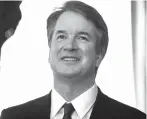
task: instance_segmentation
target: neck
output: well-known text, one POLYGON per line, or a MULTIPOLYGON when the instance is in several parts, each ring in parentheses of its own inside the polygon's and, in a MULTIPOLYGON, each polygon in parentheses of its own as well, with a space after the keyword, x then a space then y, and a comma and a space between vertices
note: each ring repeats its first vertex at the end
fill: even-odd
POLYGON ((95 77, 93 74, 92 78, 90 75, 90 77, 80 78, 66 78, 60 77, 59 79, 59 77, 54 75, 54 87, 57 92, 67 101, 70 102, 81 94, 85 92, 87 90, 92 87, 95 82, 95 77))

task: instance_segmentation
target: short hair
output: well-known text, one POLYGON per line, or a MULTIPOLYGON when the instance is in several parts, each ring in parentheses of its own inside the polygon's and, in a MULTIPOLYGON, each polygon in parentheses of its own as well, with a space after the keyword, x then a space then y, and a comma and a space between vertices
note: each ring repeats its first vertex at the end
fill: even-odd
POLYGON ((51 40, 54 32, 54 28, 58 19, 61 14, 67 11, 71 11, 79 13, 85 17, 85 18, 89 20, 93 23, 97 30, 101 31, 102 35, 102 37, 100 41, 98 43, 98 39, 96 42, 96 53, 102 53, 103 58, 104 57, 106 53, 109 39, 108 38, 108 31, 107 26, 101 15, 98 12, 98 11, 89 5, 87 5, 87 4, 80 1, 68 1, 63 4, 63 7, 58 8, 58 10, 54 12, 48 17, 47 22, 47 31, 49 47, 51 47, 51 40))
POLYGON ((48 17, 47 22, 47 31, 49 46, 50 46, 53 33, 54 33, 54 28, 59 17, 63 12, 68 11, 72 11, 80 13, 82 15, 93 23, 95 27, 101 31, 102 33, 102 37, 101 41, 96 43, 96 52, 99 53, 103 53, 101 52, 105 53, 102 55, 105 55, 107 48, 109 39, 108 36, 108 30, 105 22, 102 17, 97 11, 97 10, 92 7, 91 6, 79 1, 68 1, 62 6, 64 7, 60 7, 57 11, 54 12, 48 17))

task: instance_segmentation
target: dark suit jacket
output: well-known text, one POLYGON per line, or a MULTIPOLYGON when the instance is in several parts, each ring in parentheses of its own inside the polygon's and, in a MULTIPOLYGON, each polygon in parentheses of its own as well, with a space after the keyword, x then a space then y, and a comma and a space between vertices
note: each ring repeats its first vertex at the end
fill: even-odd
MULTIPOLYGON (((136 109, 123 104, 115 100, 110 98, 101 92, 100 88, 99 91, 96 101, 94 105, 93 111, 92 111, 90 119, 145 119, 146 117, 146 115, 140 111, 136 109)), ((51 97, 51 93, 49 93, 49 94, 42 97, 26 103, 24 104, 13 107, 3 110, 1 115, 1 119, 50 119, 50 115, 51 97)))

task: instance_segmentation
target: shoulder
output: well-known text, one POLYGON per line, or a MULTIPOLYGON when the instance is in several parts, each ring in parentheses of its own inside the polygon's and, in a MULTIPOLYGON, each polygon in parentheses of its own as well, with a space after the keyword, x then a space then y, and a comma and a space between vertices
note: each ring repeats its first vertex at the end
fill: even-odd
POLYGON ((108 102, 111 108, 112 106, 114 110, 111 111, 116 114, 117 113, 119 115, 123 115, 124 117, 127 116, 125 117, 129 116, 127 117, 132 117, 132 116, 136 118, 137 116, 138 118, 139 119, 145 119, 145 114, 139 110, 133 107, 127 105, 115 100, 110 98, 109 102, 108 102))
POLYGON ((1 114, 1 119, 27 119, 25 118, 30 119, 36 118, 33 116, 41 116, 41 113, 45 113, 45 112, 49 111, 50 103, 50 94, 43 96, 39 98, 32 100, 23 104, 18 105, 13 107, 8 108, 3 110, 1 114))
POLYGON ((98 96, 97 100, 97 104, 96 104, 98 108, 98 104, 100 105, 99 103, 100 101, 102 109, 104 110, 104 114, 107 114, 111 116, 112 117, 116 117, 120 119, 144 119, 146 118, 146 115, 142 112, 139 110, 135 108, 122 103, 116 100, 109 97, 101 92, 100 93, 98 96), (99 99, 99 102, 98 101, 99 99))

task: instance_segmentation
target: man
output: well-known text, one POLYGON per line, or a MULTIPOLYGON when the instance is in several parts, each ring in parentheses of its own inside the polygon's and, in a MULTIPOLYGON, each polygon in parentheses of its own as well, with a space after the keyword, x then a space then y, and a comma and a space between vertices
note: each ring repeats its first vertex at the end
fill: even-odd
POLYGON ((110 98, 101 92, 101 90, 96 86, 95 81, 97 70, 101 62, 105 55, 107 49, 108 41, 108 34, 107 27, 103 19, 99 13, 95 9, 88 5, 82 2, 78 1, 69 1, 65 3, 63 7, 52 13, 49 17, 47 21, 47 30, 49 46, 50 47, 49 60, 51 67, 53 71, 54 79, 54 89, 47 95, 24 104, 13 107, 3 110, 1 115, 1 119, 65 119, 127 119, 145 119, 145 114, 140 111, 136 109, 123 104, 115 100, 110 98))

